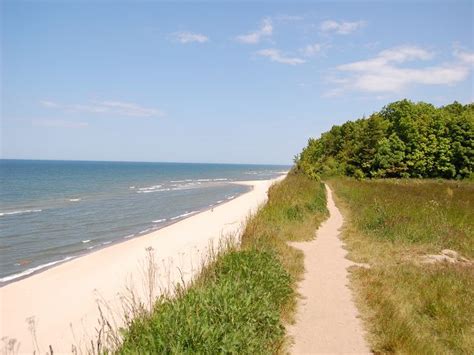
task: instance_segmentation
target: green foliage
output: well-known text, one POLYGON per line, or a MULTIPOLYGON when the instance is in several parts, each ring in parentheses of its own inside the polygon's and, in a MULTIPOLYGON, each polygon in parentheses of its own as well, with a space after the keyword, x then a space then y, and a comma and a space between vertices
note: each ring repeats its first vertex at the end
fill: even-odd
POLYGON ((221 257, 207 274, 207 279, 175 299, 165 299, 157 303, 155 311, 148 317, 136 320, 127 332, 120 354, 134 353, 138 351, 142 353, 203 354, 230 353, 255 354, 268 354, 281 345, 284 329, 280 321, 280 309, 293 293, 290 277, 280 264, 275 256, 270 253, 253 250, 231 252, 221 257))
POLYGON ((241 249, 219 255, 213 264, 202 272, 197 281, 186 290, 180 289, 176 298, 164 297, 159 299, 153 312, 133 320, 132 324, 124 332, 124 343, 117 353, 184 354, 217 354, 221 353, 244 354, 271 354, 284 352, 285 336, 283 321, 290 321, 296 302, 296 281, 301 277, 304 267, 302 253, 287 245, 287 240, 298 240, 311 239, 316 229, 327 214, 324 184, 305 175, 291 172, 286 179, 270 188, 268 202, 248 222, 242 238, 241 249))
POLYGON ((456 102, 450 105, 438 108, 424 102, 414 103, 408 100, 403 100, 386 105, 380 112, 372 114, 369 118, 360 119, 353 122, 349 121, 340 126, 333 126, 330 131, 323 133, 319 139, 309 139, 308 144, 295 159, 296 166, 310 176, 347 175, 359 178, 368 177, 379 177, 454 178, 468 178, 472 176, 474 167, 474 104, 463 105, 456 102))

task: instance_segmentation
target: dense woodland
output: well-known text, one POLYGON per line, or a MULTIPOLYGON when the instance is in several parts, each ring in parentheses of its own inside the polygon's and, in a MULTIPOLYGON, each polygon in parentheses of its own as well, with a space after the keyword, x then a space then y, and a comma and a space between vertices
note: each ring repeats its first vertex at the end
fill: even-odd
POLYGON ((474 103, 463 105, 457 102, 438 108, 430 104, 422 102, 414 103, 407 99, 389 104, 369 117, 347 122, 339 126, 333 126, 330 131, 323 133, 319 139, 309 139, 308 144, 295 159, 296 167, 312 176, 329 175, 346 175, 358 178, 370 177, 377 178, 399 177, 460 179, 473 177, 474 157, 474 103))

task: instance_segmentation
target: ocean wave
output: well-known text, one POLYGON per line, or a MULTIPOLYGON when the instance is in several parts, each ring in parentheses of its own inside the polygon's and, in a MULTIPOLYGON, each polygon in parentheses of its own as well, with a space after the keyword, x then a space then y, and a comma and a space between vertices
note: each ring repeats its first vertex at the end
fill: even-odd
POLYGON ((7 212, 0 212, 0 216, 6 216, 11 215, 22 214, 33 213, 42 212, 42 210, 40 209, 34 209, 30 210, 22 210, 7 212))
POLYGON ((160 184, 159 185, 155 185, 146 187, 139 188, 138 190, 140 191, 153 190, 161 188, 164 185, 160 184))
POLYGON ((138 193, 149 193, 171 191, 179 191, 198 188, 203 184, 209 183, 218 182, 228 181, 230 179, 224 178, 214 178, 216 179, 208 178, 199 179, 171 180, 169 185, 163 187, 163 184, 155 185, 146 187, 142 187, 135 190, 138 193))
POLYGON ((221 181, 227 181, 230 179, 226 178, 202 178, 198 179, 194 179, 178 180, 172 180, 169 182, 174 183, 193 182, 202 182, 221 181))
POLYGON ((236 196, 234 195, 227 197, 227 200, 230 200, 234 198, 236 196))
POLYGON ((31 268, 19 273, 0 278, 0 282, 6 282, 14 280, 22 277, 27 276, 37 271, 57 264, 60 263, 70 260, 74 258, 73 256, 69 256, 59 260, 55 261, 44 264, 31 268))
POLYGON ((101 244, 103 245, 107 245, 112 243, 112 241, 106 241, 101 244))
POLYGON ((185 217, 198 213, 200 211, 190 211, 192 212, 187 212, 183 214, 173 217, 170 218, 170 220, 174 220, 185 217))
POLYGON ((131 238, 135 236, 135 234, 129 234, 131 235, 127 235, 123 237, 123 239, 127 239, 131 238))
POLYGON ((147 228, 147 229, 140 231, 139 234, 145 234, 153 230, 153 228, 147 228))
POLYGON ((82 240, 82 243, 86 244, 84 243, 88 243, 92 240, 82 240))
POLYGON ((161 223, 166 221, 166 219, 160 219, 152 221, 154 223, 161 223))
POLYGON ((170 188, 161 188, 159 189, 152 189, 146 190, 140 189, 137 191, 135 192, 140 193, 149 193, 160 192, 173 190, 170 188))
POLYGON ((71 202, 76 202, 81 201, 81 198, 72 198, 68 200, 71 202))
POLYGON ((220 200, 215 203, 218 204, 224 202, 224 200, 220 200))

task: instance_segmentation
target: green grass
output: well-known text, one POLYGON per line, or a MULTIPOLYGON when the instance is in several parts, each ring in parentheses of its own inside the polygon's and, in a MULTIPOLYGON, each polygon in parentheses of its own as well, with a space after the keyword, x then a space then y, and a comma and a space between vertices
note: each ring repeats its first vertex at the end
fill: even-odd
POLYGON ((165 299, 158 303, 154 313, 149 317, 138 319, 129 330, 120 353, 130 353, 138 350, 153 353, 193 353, 270 353, 282 345, 283 328, 279 319, 279 310, 292 294, 289 276, 272 254, 252 250, 248 251, 233 251, 223 256, 208 270, 203 280, 176 299, 165 299))
POLYGON ((202 272, 199 278, 187 290, 179 289, 176 297, 163 297, 157 301, 153 311, 135 318, 123 333, 123 344, 116 353, 160 353, 181 354, 200 353, 211 354, 220 353, 263 354, 284 353, 286 344, 284 323, 291 320, 296 302, 296 283, 303 271, 303 261, 301 253, 285 244, 290 240, 307 240, 313 237, 316 229, 327 214, 325 192, 322 184, 303 175, 290 174, 284 181, 270 188, 268 203, 249 220, 243 235, 241 247, 232 249, 217 256, 216 260, 202 272))
MULTIPOLYGON (((287 245, 287 241, 298 241, 311 240, 322 221, 328 217, 324 184, 300 174, 291 174, 281 183, 269 189, 269 199, 267 203, 248 223, 242 238, 242 244, 244 248, 255 248, 259 250, 270 250, 276 252, 280 262, 292 277, 292 285, 294 289, 304 270, 303 252, 287 245)), ((296 302, 296 296, 287 304, 287 308, 283 313, 284 321, 292 322, 292 316, 296 302)))
POLYGON ((328 181, 336 194, 338 204, 347 220, 343 236, 352 259, 370 264, 370 269, 355 269, 352 274, 352 283, 356 291, 357 301, 369 333, 369 339, 373 350, 377 353, 439 354, 456 354, 471 353, 474 347, 474 267, 461 264, 440 263, 433 265, 427 265, 420 262, 422 255, 439 253, 443 249, 452 249, 472 260, 474 254, 474 184, 470 182, 459 182, 436 180, 380 180, 360 181, 344 178, 338 178, 328 181))

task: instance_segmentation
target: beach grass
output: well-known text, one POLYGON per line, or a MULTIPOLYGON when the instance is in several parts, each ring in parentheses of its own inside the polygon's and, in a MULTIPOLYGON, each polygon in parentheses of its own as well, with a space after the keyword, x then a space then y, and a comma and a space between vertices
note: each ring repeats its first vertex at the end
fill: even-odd
POLYGON ((174 296, 163 296, 158 299, 151 312, 146 312, 132 320, 127 329, 122 330, 123 343, 114 352, 122 354, 138 353, 226 353, 259 354, 284 353, 287 342, 284 325, 292 319, 297 298, 296 283, 301 277, 304 267, 302 254, 285 244, 291 240, 308 240, 314 237, 315 230, 327 215, 324 184, 303 175, 290 173, 282 182, 269 188, 269 202, 248 220, 240 245, 220 251, 188 288, 178 287, 174 296))
POLYGON ((347 178, 333 178, 328 181, 335 192, 337 204, 341 209, 346 220, 343 237, 349 251, 349 257, 355 261, 368 264, 371 268, 356 268, 352 270, 351 277, 356 296, 369 336, 370 345, 375 353, 466 354, 471 352, 474 347, 474 265, 468 261, 426 263, 426 255, 440 255, 444 249, 451 249, 467 260, 474 258, 474 184, 468 181, 422 180, 367 180, 359 181, 347 178))

